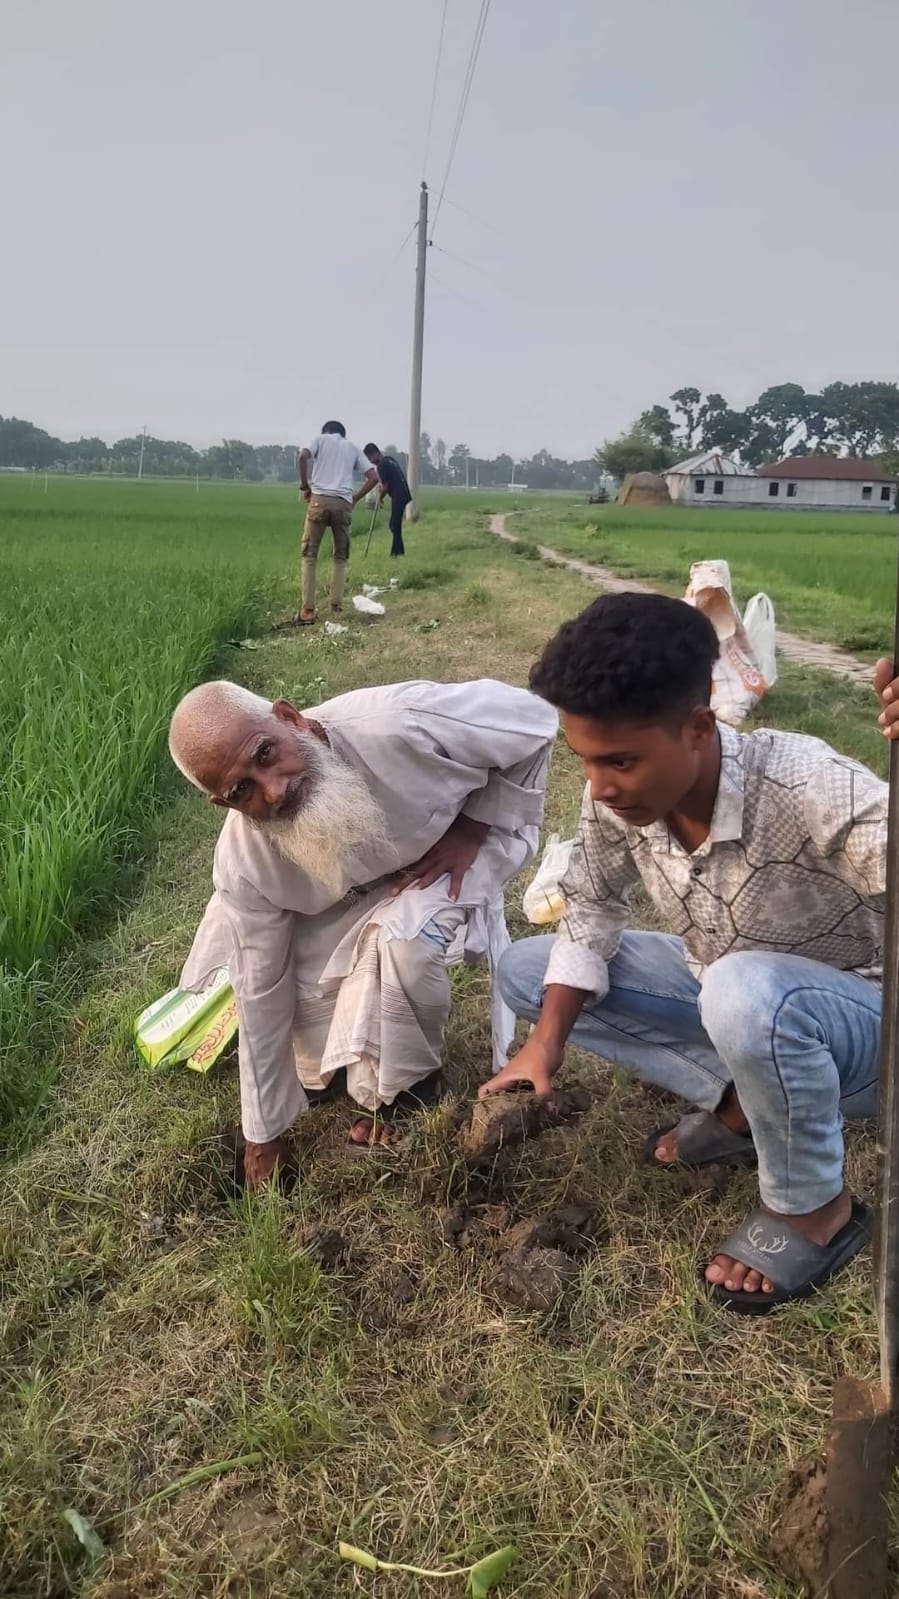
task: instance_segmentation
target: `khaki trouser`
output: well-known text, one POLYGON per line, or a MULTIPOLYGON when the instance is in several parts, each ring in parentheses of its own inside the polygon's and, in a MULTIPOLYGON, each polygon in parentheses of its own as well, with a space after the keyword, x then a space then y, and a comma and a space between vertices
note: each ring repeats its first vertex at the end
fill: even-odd
POLYGON ((333 553, 330 590, 330 602, 332 610, 339 610, 342 606, 351 539, 352 505, 339 496, 314 494, 308 503, 301 549, 302 561, 302 607, 304 612, 314 613, 316 604, 316 566, 319 549, 325 530, 330 526, 333 536, 333 553))

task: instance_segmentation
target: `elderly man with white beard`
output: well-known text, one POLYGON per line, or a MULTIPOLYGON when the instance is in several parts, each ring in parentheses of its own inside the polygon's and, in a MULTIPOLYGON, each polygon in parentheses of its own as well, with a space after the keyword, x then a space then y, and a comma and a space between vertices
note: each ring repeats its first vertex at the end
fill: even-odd
MULTIPOLYGON (((227 966, 239 1014, 239 1067, 246 1181, 251 1189, 264 1185, 288 1159, 287 1131, 344 1071, 348 1094, 361 1110, 349 1132, 352 1151, 391 1141, 400 1116, 435 1098, 450 1002, 449 966, 486 953, 491 970, 508 942, 503 911, 503 887, 535 854, 557 721, 555 711, 527 692, 491 680, 457 684, 413 682, 352 691, 302 714, 284 699, 273 703, 231 682, 210 682, 190 691, 173 713, 169 741, 172 758, 188 780, 228 812, 214 853, 214 892, 181 978, 181 988, 199 992, 227 966)), ((513 1020, 495 991, 493 1005, 494 1062, 504 1062, 513 1020)))

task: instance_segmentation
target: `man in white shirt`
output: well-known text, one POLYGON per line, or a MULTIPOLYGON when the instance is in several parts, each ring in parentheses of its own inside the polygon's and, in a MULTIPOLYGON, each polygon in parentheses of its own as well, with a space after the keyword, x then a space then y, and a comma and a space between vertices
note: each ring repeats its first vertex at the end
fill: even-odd
POLYGON ((324 423, 320 435, 299 452, 300 491, 308 504, 302 544, 302 591, 299 621, 304 627, 314 624, 316 617, 316 572, 318 553, 325 530, 331 527, 333 539, 330 603, 332 615, 339 615, 342 610, 347 564, 349 558, 353 507, 376 485, 378 475, 357 446, 348 440, 342 423, 332 420, 324 423), (354 479, 357 475, 363 478, 362 486, 354 493, 354 479))
MULTIPOLYGON (((413 682, 353 691, 302 714, 283 700, 273 704, 231 683, 209 683, 193 690, 174 711, 169 748, 180 771, 228 813, 215 849, 214 891, 181 979, 182 989, 200 991, 227 966, 237 1001, 240 1026, 239 1065, 247 1182, 258 1188, 287 1157, 285 1133, 341 1072, 357 1108, 349 1137, 354 1148, 391 1140, 391 1121, 427 1098, 440 1069, 443 1033, 450 1006, 449 965, 485 953, 492 971, 507 943, 502 889, 535 853, 558 717, 548 705, 521 689, 483 679, 463 684, 413 682)), ((494 1062, 501 1064, 513 1033, 512 1017, 494 997, 494 1062)))

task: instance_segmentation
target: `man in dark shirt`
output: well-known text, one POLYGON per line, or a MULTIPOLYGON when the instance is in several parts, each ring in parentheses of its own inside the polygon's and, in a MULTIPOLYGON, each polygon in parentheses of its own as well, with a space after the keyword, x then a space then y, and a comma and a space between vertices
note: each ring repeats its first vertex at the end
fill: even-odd
POLYGON ((391 499, 391 511, 389 523, 392 536, 391 557, 405 554, 402 532, 405 511, 412 498, 408 483, 402 468, 394 456, 384 454, 374 443, 367 443, 363 453, 377 470, 380 481, 380 500, 387 494, 391 499))

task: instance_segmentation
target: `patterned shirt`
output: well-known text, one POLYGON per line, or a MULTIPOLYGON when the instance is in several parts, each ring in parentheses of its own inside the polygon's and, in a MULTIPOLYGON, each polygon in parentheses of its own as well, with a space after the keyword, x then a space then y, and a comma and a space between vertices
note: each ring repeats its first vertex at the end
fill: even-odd
POLYGON ((661 820, 644 828, 631 827, 586 793, 568 870, 561 886, 566 909, 548 966, 546 982, 583 989, 601 999, 609 990, 608 969, 629 919, 629 896, 640 879, 658 911, 683 943, 687 962, 698 978, 707 965, 736 950, 761 950, 799 955, 873 979, 881 976, 886 857, 888 787, 867 769, 813 737, 763 730, 742 735, 720 724, 721 776, 708 839, 690 855, 661 820))

